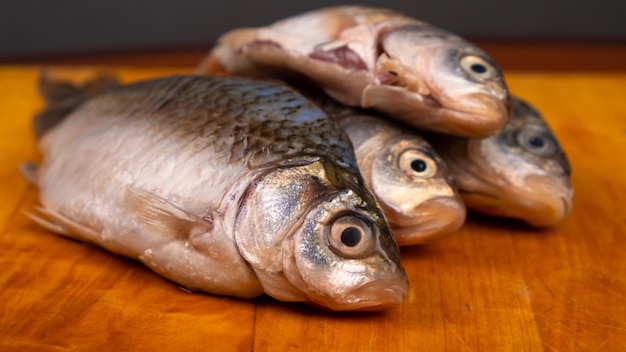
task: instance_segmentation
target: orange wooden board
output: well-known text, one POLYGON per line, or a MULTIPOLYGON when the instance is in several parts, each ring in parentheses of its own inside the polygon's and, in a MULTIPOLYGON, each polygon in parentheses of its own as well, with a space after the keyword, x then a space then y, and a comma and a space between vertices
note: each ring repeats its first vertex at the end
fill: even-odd
MULTIPOLYGON (((607 74, 510 72, 506 77, 512 92, 534 104, 543 112, 567 152, 572 165, 575 197, 573 214, 557 227, 535 230, 517 222, 471 216, 460 233, 436 243, 402 250, 402 260, 412 285, 404 304, 385 313, 367 314, 329 313, 299 304, 282 303, 265 296, 251 301, 186 292, 131 260, 53 234, 35 225, 22 213, 37 205, 36 190, 20 177, 18 166, 21 161, 39 159, 28 124, 31 116, 41 105, 36 89, 38 67, 0 66, 0 335, 0 350, 182 350, 259 351, 288 349, 306 351, 328 350, 339 351, 399 350, 508 351, 617 351, 626 349, 626 211, 626 74, 607 74)), ((116 72, 126 81, 174 73, 174 68, 118 68, 116 72)), ((78 68, 69 68, 69 74, 80 75, 78 68)))

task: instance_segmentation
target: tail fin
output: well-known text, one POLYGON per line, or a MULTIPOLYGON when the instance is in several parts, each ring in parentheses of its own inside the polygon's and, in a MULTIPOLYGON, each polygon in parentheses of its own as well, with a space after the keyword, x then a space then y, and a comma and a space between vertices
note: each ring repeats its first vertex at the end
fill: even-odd
POLYGON ((256 28, 240 28, 229 32, 222 36, 207 55, 202 60, 196 68, 195 73, 199 74, 223 76, 231 74, 234 72, 241 73, 256 73, 256 63, 248 59, 242 52, 246 46, 254 42, 257 30, 256 28))
POLYGON ((120 85, 119 79, 112 74, 107 72, 101 72, 91 73, 89 78, 81 82, 74 82, 69 79, 56 77, 58 75, 52 70, 45 69, 40 73, 38 85, 39 91, 46 104, 45 108, 33 117, 32 126, 35 137, 38 139, 58 124, 77 107, 86 100, 103 92, 110 88, 120 85))

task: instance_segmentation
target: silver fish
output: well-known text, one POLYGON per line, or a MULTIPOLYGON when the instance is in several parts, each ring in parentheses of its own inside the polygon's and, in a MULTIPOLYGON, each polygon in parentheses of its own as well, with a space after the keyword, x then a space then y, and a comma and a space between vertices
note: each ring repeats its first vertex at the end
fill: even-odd
POLYGON ((483 139, 465 139, 446 136, 437 136, 429 140, 448 164, 456 180, 463 199, 469 209, 489 215, 521 219, 534 226, 549 226, 561 221, 571 212, 573 200, 573 192, 570 182, 571 169, 565 153, 538 110, 519 98, 513 97, 511 101, 511 119, 505 128, 496 135, 483 139))
POLYGON ((446 164, 429 143, 416 132, 410 128, 382 118, 371 111, 347 107, 314 92, 303 91, 305 94, 333 117, 350 138, 355 150, 358 165, 367 185, 379 202, 392 229, 392 233, 400 246, 416 245, 442 238, 459 230, 464 223, 466 215, 466 208, 461 199, 453 177, 446 164))
POLYGON ((331 96, 344 104, 375 109, 418 128, 471 137, 484 137, 495 133, 506 125, 508 118, 508 91, 501 70, 484 51, 455 34, 387 9, 358 6, 338 6, 308 12, 279 21, 266 27, 236 29, 222 36, 215 47, 198 67, 197 72, 214 74, 221 73, 263 76, 275 76, 286 71, 304 75, 321 87, 331 96))
POLYGON ((173 76, 114 88, 81 104, 56 126, 44 133, 38 145, 44 159, 39 167, 28 163, 23 172, 39 186, 40 215, 30 215, 39 223, 56 232, 79 240, 93 243, 113 252, 137 259, 156 272, 191 290, 248 298, 265 293, 282 301, 301 301, 332 310, 380 310, 399 304, 408 290, 406 275, 399 261, 399 250, 379 207, 360 176, 349 140, 324 112, 285 85, 248 79, 193 76, 173 76))

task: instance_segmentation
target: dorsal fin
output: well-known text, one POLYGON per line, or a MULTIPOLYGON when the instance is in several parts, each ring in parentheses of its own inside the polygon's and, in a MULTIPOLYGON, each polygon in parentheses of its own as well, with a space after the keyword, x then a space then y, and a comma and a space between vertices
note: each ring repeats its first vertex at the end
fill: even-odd
POLYGON ((35 137, 38 139, 44 134, 58 124, 77 107, 88 99, 101 93, 110 88, 121 85, 119 79, 112 74, 104 71, 95 73, 85 81, 81 82, 73 82, 65 78, 54 77, 55 73, 51 70, 45 69, 40 72, 38 87, 39 91, 45 102, 45 108, 34 116, 32 124, 35 137))

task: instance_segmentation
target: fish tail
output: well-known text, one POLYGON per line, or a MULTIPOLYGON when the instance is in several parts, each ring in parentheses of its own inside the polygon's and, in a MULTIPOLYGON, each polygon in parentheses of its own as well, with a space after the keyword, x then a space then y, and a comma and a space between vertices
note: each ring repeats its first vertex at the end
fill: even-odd
POLYGON ((254 42, 257 29, 253 28, 240 28, 227 33, 221 37, 207 56, 205 56, 196 68, 195 73, 208 75, 227 76, 229 72, 226 66, 238 65, 240 63, 251 64, 247 59, 243 53, 246 46, 254 42))
POLYGON ((227 73, 224 69, 222 65, 216 57, 210 54, 205 56, 196 68, 195 72, 198 74, 221 75, 227 75, 227 73))
POLYGON ((88 99, 101 93, 110 88, 120 85, 119 79, 111 73, 102 71, 88 72, 86 79, 76 80, 80 75, 76 77, 63 77, 62 70, 43 69, 39 76, 38 89, 45 103, 45 107, 33 117, 32 126, 35 136, 38 139, 51 129, 57 125, 78 106, 88 99))

